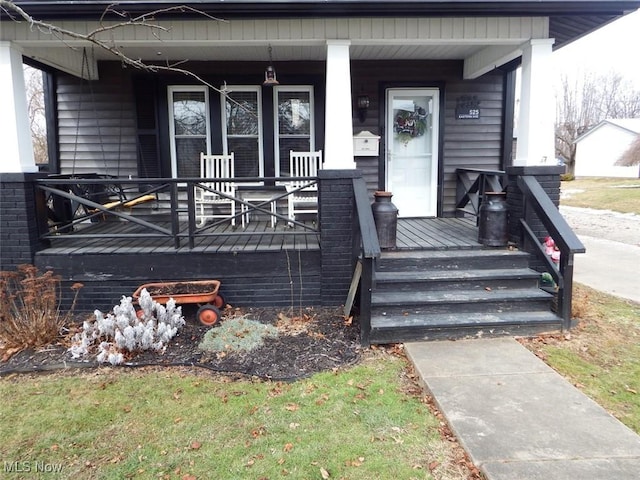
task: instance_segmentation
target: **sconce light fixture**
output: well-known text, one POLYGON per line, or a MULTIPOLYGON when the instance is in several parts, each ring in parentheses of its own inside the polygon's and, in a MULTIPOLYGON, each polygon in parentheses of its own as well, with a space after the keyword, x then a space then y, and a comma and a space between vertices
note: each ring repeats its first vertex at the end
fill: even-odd
POLYGON ((358 113, 358 117, 361 123, 365 121, 370 104, 370 100, 368 95, 358 95, 356 101, 358 113))
POLYGON ((270 86, 279 85, 276 75, 275 69, 272 64, 273 63, 272 58, 272 48, 270 44, 268 48, 269 56, 269 64, 265 70, 265 79, 263 83, 264 86, 270 86))

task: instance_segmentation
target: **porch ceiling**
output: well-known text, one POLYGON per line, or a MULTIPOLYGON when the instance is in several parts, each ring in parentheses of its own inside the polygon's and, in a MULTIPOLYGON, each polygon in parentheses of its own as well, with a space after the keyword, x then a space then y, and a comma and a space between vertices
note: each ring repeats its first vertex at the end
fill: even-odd
MULTIPOLYGON (((401 17, 380 19, 363 17, 343 19, 320 18, 310 19, 279 19, 202 21, 179 20, 172 22, 158 22, 155 28, 148 24, 109 30, 98 35, 106 44, 119 50, 129 57, 147 62, 216 61, 269 61, 268 46, 272 45, 273 63, 298 60, 325 61, 327 52, 326 41, 330 39, 347 39, 351 42, 350 57, 354 60, 462 60, 491 58, 487 65, 495 66, 500 59, 512 60, 520 54, 519 47, 532 38, 559 38, 556 46, 569 41, 610 20, 613 16, 584 16, 580 17, 438 17, 419 18, 401 17)), ((88 43, 66 37, 64 41, 42 30, 32 29, 25 23, 3 22, 0 40, 12 41, 21 47, 25 56, 75 75, 82 74, 82 49, 88 43)), ((62 21, 61 26, 75 32, 99 32, 104 25, 93 21, 62 21)), ((95 61, 116 59, 112 53, 97 47, 91 49, 90 58, 95 61)), ((89 70, 97 72, 94 63, 89 70)))
MULTIPOLYGON (((193 45, 186 43, 173 43, 166 42, 153 46, 123 45, 121 50, 133 59, 142 59, 148 62, 161 61, 181 61, 185 60, 196 61, 253 61, 270 62, 266 43, 256 44, 247 41, 242 45, 231 44, 215 45, 193 45)), ((463 59, 476 53, 487 45, 467 44, 409 45, 405 44, 379 45, 363 45, 353 44, 350 50, 350 57, 354 60, 418 60, 463 59)), ((272 41, 273 60, 275 64, 286 61, 326 61, 326 44, 302 45, 298 42, 294 45, 288 45, 272 41)), ((47 64, 47 59, 66 57, 69 47, 56 47, 28 44, 22 47, 25 55, 47 64)), ((114 56, 106 51, 95 49, 91 56, 97 60, 113 60, 114 56)), ((512 45, 517 46, 520 42, 516 42, 512 45)))

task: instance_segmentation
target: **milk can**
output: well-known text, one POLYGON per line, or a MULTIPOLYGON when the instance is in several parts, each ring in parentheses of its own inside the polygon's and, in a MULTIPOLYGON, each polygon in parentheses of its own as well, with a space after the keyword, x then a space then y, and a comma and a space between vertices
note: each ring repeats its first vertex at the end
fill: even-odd
POLYGON ((374 194, 375 201, 372 205, 372 210, 380 247, 390 249, 396 248, 396 239, 397 225, 398 209, 391 201, 392 193, 384 191, 376 191, 374 194))
POLYGON ((486 246, 498 247, 507 245, 508 239, 508 211, 506 201, 506 193, 502 192, 485 192, 483 200, 479 210, 479 219, 478 242, 486 246))

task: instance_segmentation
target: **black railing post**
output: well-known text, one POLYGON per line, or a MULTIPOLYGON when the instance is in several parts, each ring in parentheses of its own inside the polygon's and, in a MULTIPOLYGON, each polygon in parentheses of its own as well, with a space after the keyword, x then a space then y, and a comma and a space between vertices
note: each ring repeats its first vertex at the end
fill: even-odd
POLYGON ((194 184, 189 183, 187 187, 187 210, 188 226, 187 224, 188 232, 188 245, 191 250, 195 247, 195 231, 196 227, 195 212, 195 194, 194 189, 196 188, 194 184))
POLYGON ((179 228, 179 215, 178 188, 178 184, 174 182, 170 187, 170 199, 171 211, 170 215, 171 221, 171 230, 174 241, 174 248, 178 249, 180 247, 179 228))
POLYGON ((563 283, 558 292, 558 313, 563 317, 563 330, 567 330, 571 328, 572 310, 572 296, 573 280, 574 256, 571 251, 560 257, 560 267, 563 277, 563 283))
POLYGON ((371 320, 371 301, 373 289, 373 280, 375 268, 375 258, 370 257, 366 257, 362 259, 362 271, 360 289, 360 312, 359 316, 360 328, 360 341, 362 346, 367 347, 370 345, 371 320))

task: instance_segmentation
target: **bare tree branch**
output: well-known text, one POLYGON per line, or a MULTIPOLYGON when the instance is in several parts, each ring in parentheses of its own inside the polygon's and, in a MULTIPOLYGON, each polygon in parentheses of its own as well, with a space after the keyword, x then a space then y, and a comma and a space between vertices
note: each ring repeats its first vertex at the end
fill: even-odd
POLYGON ((68 39, 86 42, 108 52, 123 63, 137 69, 153 73, 164 72, 177 73, 189 77, 219 93, 223 94, 228 101, 235 104, 249 115, 255 116, 255 114, 229 96, 226 91, 222 91, 208 82, 196 73, 177 66, 189 61, 188 58, 172 64, 165 65, 148 63, 140 59, 131 58, 119 48, 113 38, 107 40, 101 39, 100 35, 125 28, 147 28, 156 34, 162 32, 170 32, 168 28, 156 23, 156 17, 161 14, 191 12, 216 21, 223 21, 197 9, 184 5, 173 6, 156 10, 133 17, 123 10, 117 10, 115 3, 107 7, 100 18, 100 27, 85 33, 81 33, 64 28, 58 25, 35 19, 19 6, 8 0, 0 0, 0 10, 4 11, 15 21, 21 20, 28 22, 30 26, 55 37, 66 44, 70 48, 76 49, 67 43, 68 39), (105 17, 109 14, 113 14, 125 20, 111 24, 105 24, 105 17))
POLYGON ((560 86, 556 96, 556 115, 555 138, 556 154, 562 157, 568 165, 569 172, 573 173, 575 168, 576 139, 603 120, 609 118, 633 118, 640 117, 640 90, 636 89, 618 73, 610 72, 604 75, 588 74, 571 82, 566 75, 561 78, 560 86))

